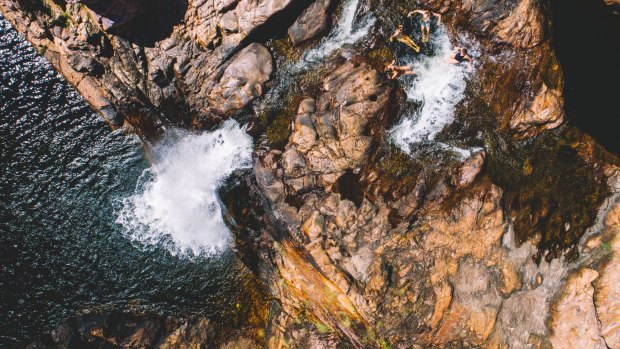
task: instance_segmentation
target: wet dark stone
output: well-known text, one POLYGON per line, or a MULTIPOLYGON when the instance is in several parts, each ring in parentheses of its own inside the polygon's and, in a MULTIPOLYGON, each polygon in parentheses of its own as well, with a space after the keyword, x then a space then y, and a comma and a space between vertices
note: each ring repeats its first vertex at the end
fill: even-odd
POLYGON ((492 180, 504 190, 503 201, 510 217, 514 219, 514 229, 517 240, 521 243, 539 236, 540 258, 545 251, 549 251, 548 258, 556 257, 568 249, 570 257, 577 257, 575 246, 588 228, 594 224, 598 209, 609 192, 602 169, 589 161, 588 155, 583 153, 584 136, 579 130, 568 128, 544 134, 538 139, 522 143, 505 143, 499 142, 491 145, 488 171, 492 180))

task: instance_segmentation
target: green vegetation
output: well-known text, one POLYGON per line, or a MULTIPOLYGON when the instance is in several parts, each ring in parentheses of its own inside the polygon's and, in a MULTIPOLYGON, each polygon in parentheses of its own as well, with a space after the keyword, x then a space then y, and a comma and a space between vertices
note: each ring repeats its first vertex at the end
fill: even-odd
POLYGON ((386 44, 385 44, 368 52, 367 57, 369 61, 374 67, 378 67, 387 63, 385 62, 390 62, 396 58, 393 50, 389 48, 386 44))
POLYGON ((334 331, 333 330, 329 325, 328 325, 318 321, 314 323, 314 325, 318 332, 322 334, 328 334, 334 331))
POLYGON ((399 180, 408 178, 415 174, 419 173, 421 169, 420 165, 410 156, 395 145, 391 143, 383 149, 383 156, 380 157, 378 164, 378 168, 387 176, 388 176, 394 180, 399 180))
POLYGON ((62 12, 50 22, 50 27, 57 26, 59 26, 63 28, 67 28, 70 26, 71 22, 71 18, 67 12, 62 12))
MULTIPOLYGON (((494 101, 492 106, 488 104, 484 86, 493 85, 489 80, 499 74, 501 67, 485 62, 491 71, 487 76, 469 82, 464 102, 459 106, 455 122, 446 128, 438 138, 458 139, 462 147, 483 146, 487 151, 487 161, 485 171, 494 183, 503 189, 503 204, 509 217, 513 219, 516 239, 520 243, 540 237, 538 259, 548 250, 548 258, 552 258, 568 250, 568 258, 577 258, 576 244, 587 229, 593 224, 600 205, 609 192, 603 170, 599 163, 608 156, 586 135, 572 126, 563 126, 558 129, 544 132, 536 138, 528 140, 520 140, 506 128, 505 121, 493 111, 500 108, 497 103, 509 103, 508 100, 494 101)), ((554 81, 555 75, 550 72, 546 82, 551 85, 560 87, 561 81, 554 81)), ((515 96, 508 93, 501 98, 517 98, 520 91, 515 91, 515 96)), ((550 71, 554 69, 556 62, 550 62, 550 71)))
POLYGON ((391 349, 392 347, 391 343, 384 339, 381 339, 380 342, 381 348, 384 349, 391 349))
POLYGON ((287 60, 298 60, 301 56, 302 51, 294 47, 286 35, 285 37, 278 39, 273 39, 270 43, 273 48, 276 55, 283 58, 287 60))
POLYGON ((286 145, 290 134, 290 130, 289 126, 290 124, 290 120, 288 116, 284 114, 278 114, 273 119, 265 131, 265 136, 271 148, 279 149, 283 149, 286 145))
POLYGON ((612 253, 612 249, 611 245, 605 242, 602 242, 600 245, 601 250, 606 254, 612 253))

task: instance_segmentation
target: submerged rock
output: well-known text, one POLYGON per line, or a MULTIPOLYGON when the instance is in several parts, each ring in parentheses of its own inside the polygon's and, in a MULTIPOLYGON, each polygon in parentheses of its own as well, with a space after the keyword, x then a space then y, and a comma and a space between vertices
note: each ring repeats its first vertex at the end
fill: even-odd
POLYGON ((208 345, 213 342, 214 332, 213 326, 208 319, 200 319, 188 321, 184 321, 174 318, 140 312, 98 312, 94 311, 75 316, 64 322, 51 332, 40 336, 26 347, 31 348, 96 348, 124 347, 129 348, 182 348, 197 347, 208 345))

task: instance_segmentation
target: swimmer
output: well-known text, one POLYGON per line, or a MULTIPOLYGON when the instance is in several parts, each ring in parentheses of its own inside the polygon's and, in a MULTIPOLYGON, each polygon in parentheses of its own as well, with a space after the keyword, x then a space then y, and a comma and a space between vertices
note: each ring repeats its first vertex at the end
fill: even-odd
POLYGON ((437 24, 441 24, 441 14, 436 13, 426 10, 415 10, 408 13, 408 17, 418 14, 422 15, 421 22, 421 30, 423 37, 429 38, 431 26, 432 17, 437 18, 437 24))
POLYGON ((409 36, 404 34, 403 31, 403 26, 399 26, 394 33, 389 39, 390 43, 391 42, 395 40, 406 45, 416 52, 416 53, 420 53, 420 48, 409 36))
POLYGON ((447 58, 447 62, 453 64, 458 64, 462 63, 466 61, 468 62, 468 69, 471 70, 473 69, 473 60, 471 56, 470 56, 465 48, 460 47, 456 47, 453 51, 451 55, 447 58))
POLYGON ((391 75, 388 77, 393 80, 401 76, 410 75, 414 75, 416 74, 413 69, 410 65, 406 65, 400 66, 395 64, 397 60, 393 60, 390 64, 385 67, 386 74, 387 72, 391 72, 391 75))

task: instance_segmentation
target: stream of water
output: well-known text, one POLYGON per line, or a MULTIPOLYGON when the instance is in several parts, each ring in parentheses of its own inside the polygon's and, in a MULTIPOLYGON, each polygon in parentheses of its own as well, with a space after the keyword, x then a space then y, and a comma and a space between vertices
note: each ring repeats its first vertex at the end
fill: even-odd
MULTIPOLYGON (((417 144, 434 141, 437 135, 448 125, 454 121, 456 108, 464 97, 468 79, 473 72, 469 71, 464 64, 454 65, 446 62, 446 58, 452 53, 454 47, 446 30, 439 26, 432 34, 430 44, 433 48, 432 54, 402 57, 402 64, 411 65, 416 74, 413 78, 401 79, 409 102, 416 103, 419 107, 413 112, 403 117, 400 122, 391 129, 392 138, 395 144, 405 151, 410 153, 417 144)), ((468 155, 470 151, 445 144, 441 144, 441 148, 452 150, 464 156, 468 155)), ((472 55, 475 48, 469 41, 466 46, 472 55)))
POLYGON ((368 35, 377 20, 370 13, 360 17, 358 13, 360 0, 347 0, 342 3, 339 17, 336 24, 329 33, 319 43, 305 51, 298 61, 290 62, 283 62, 281 67, 278 68, 277 84, 269 90, 259 103, 259 109, 263 109, 267 106, 280 105, 282 102, 282 96, 288 92, 291 85, 297 81, 299 76, 325 63, 327 59, 339 50, 346 45, 352 45, 357 43, 368 35))
POLYGON ((308 69, 318 64, 345 45, 354 44, 366 37, 376 21, 374 17, 370 14, 366 14, 360 19, 356 21, 359 4, 359 0, 347 0, 343 5, 341 14, 336 26, 317 46, 305 52, 299 62, 294 65, 291 71, 297 73, 308 69))

